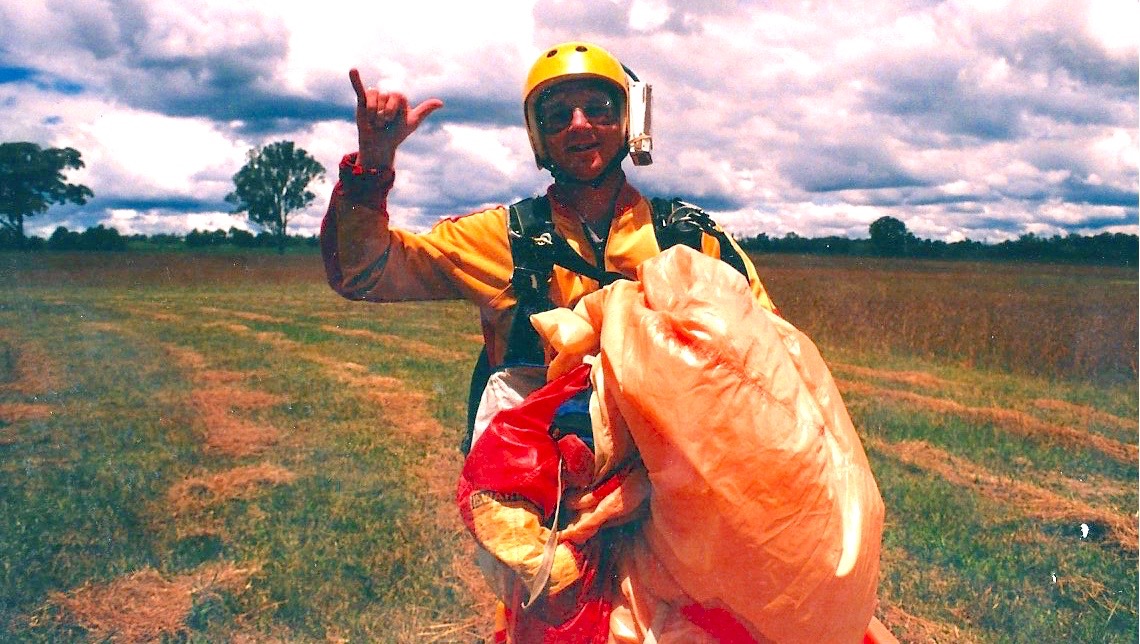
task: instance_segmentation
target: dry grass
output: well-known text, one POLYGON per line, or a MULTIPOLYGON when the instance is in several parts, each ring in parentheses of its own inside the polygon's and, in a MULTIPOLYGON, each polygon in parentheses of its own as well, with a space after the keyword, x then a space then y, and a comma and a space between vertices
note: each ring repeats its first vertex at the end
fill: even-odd
POLYGON ((853 376, 858 378, 880 380, 904 385, 930 389, 935 388, 942 388, 954 384, 949 381, 924 372, 884 370, 836 362, 829 364, 830 368, 836 372, 853 376))
MULTIPOLYGON (((468 590, 474 601, 474 615, 469 619, 454 623, 436 624, 422 631, 417 641, 430 642, 457 642, 460 635, 468 636, 463 641, 470 641, 479 637, 483 637, 492 632, 496 599, 475 563, 475 547, 473 538, 464 538, 461 553, 454 558, 452 566, 457 578, 468 590)), ((458 513, 449 505, 455 494, 456 482, 463 461, 462 456, 454 450, 436 450, 411 469, 411 476, 422 482, 424 491, 430 498, 441 500, 441 507, 434 517, 440 529, 453 533, 467 535, 458 513)))
MULTIPOLYGON (((19 268, 2 267, 19 273, 11 282, 32 288, 56 288, 78 286, 105 286, 112 284, 135 286, 181 287, 192 284, 229 288, 246 285, 289 285, 323 282, 323 270, 320 258, 312 254, 290 254, 282 255, 252 252, 235 255, 219 254, 183 254, 164 252, 132 252, 126 253, 50 252, 21 254, 19 268)), ((0 278, 9 277, 0 272, 0 278)))
POLYGON ((167 323, 180 323, 184 321, 184 317, 177 314, 165 311, 157 311, 152 309, 136 306, 125 306, 121 310, 131 316, 145 318, 153 321, 167 323))
MULTIPOLYGON (((426 394, 410 389, 400 379, 370 373, 364 365, 334 358, 292 340, 277 332, 261 332, 253 335, 257 340, 323 367, 329 377, 362 394, 366 398, 376 403, 385 421, 403 436, 431 446, 424 459, 413 468, 409 475, 421 482, 428 497, 438 502, 438 509, 433 515, 440 528, 452 532, 464 531, 452 502, 462 459, 458 452, 447 448, 443 429, 426 407, 429 398, 426 394)), ((434 623, 426 626, 406 625, 408 641, 426 642, 467 641, 485 636, 492 631, 495 599, 475 565, 473 541, 465 540, 461 555, 454 560, 455 574, 466 587, 476 606, 476 614, 464 621, 452 623, 434 623)))
MULTIPOLYGON (((40 346, 18 338, 10 332, 0 329, 0 348, 6 355, 7 373, 0 375, 6 377, 6 382, 0 382, 0 391, 22 396, 36 397, 56 390, 61 386, 57 366, 40 346)), ((38 402, 0 402, 0 423, 7 425, 49 418, 55 412, 51 405, 38 402)), ((5 432, 0 438, 0 446, 16 444, 21 439, 16 435, 5 432)))
MULTIPOLYGON (((261 331, 253 334, 254 339, 272 346, 283 351, 294 352, 302 351, 306 348, 304 344, 293 340, 289 338, 283 333, 275 331, 261 331)), ((240 327, 234 330, 238 333, 244 333, 252 330, 247 327, 240 327)))
POLYGON ((1081 479, 1070 478, 1059 472, 1042 472, 1037 479, 1045 487, 1063 490, 1072 496, 1085 499, 1091 502, 1110 503, 1115 499, 1123 498, 1130 493, 1135 495, 1136 489, 1135 482, 1130 483, 1090 474, 1083 474, 1081 479))
MULTIPOLYGON (((283 398, 279 396, 265 392, 232 386, 225 386, 221 384, 195 390, 191 396, 197 406, 221 405, 228 409, 228 413, 234 413, 239 410, 248 410, 268 407, 283 402, 283 398)), ((226 377, 231 376, 228 371, 226 377)))
POLYGON ((199 371, 205 369, 207 365, 206 358, 199 353, 191 349, 173 344, 166 343, 161 346, 176 362, 181 367, 193 371, 199 371))
POLYGON ((1086 406, 1053 399, 1038 399, 1033 401, 1034 406, 1040 409, 1065 414, 1076 419, 1082 424, 1087 425, 1095 423, 1100 424, 1123 431, 1134 431, 1138 429, 1138 423, 1136 419, 1126 419, 1086 406))
POLYGON ((1051 521, 1058 521, 1102 526, 1110 537, 1123 549, 1136 552, 1138 547, 1137 517, 1128 516, 1112 510, 1093 506, 1083 501, 1066 498, 1041 487, 1012 478, 998 476, 971 462, 922 441, 906 441, 891 443, 868 437, 865 442, 879 451, 890 455, 903 463, 934 473, 956 486, 971 489, 987 497, 1004 503, 1029 515, 1051 521))
POLYGON ((84 324, 85 328, 101 332, 120 335, 124 334, 124 328, 120 325, 114 322, 96 321, 89 321, 84 324))
POLYGON ((239 457, 255 454, 279 441, 280 433, 276 428, 266 424, 254 422, 235 415, 238 410, 247 410, 274 404, 279 399, 268 394, 238 388, 217 386, 192 392, 191 399, 205 426, 205 443, 207 448, 231 456, 239 457))
POLYGON ((819 344, 861 354, 901 354, 949 360, 966 367, 985 367, 1025 374, 1064 378, 1134 380, 1138 373, 1138 314, 1136 269, 1080 266, 892 260, 836 257, 820 258, 759 254, 752 259, 784 315, 819 344))
MULTIPOLYGON (((363 328, 377 310, 338 300, 323 287, 318 258, 134 256, 81 258, 91 269, 69 262, 20 280, 40 290, 28 290, 35 307, 56 306, 47 318, 57 323, 77 305, 73 293, 55 296, 60 284, 94 285, 85 304, 98 312, 126 313, 116 325, 104 327, 148 347, 164 346, 158 336, 195 344, 204 330, 232 332, 232 358, 252 363, 259 353, 271 354, 272 363, 288 366, 274 374, 213 369, 205 356, 182 346, 165 346, 169 360, 184 370, 195 390, 185 399, 182 387, 162 391, 162 400, 174 400, 181 411, 166 420, 160 435, 179 424, 220 428, 205 456, 197 451, 162 473, 176 485, 156 489, 146 516, 162 518, 140 538, 138 551, 160 553, 189 534, 210 536, 202 543, 244 547, 252 527, 274 522, 307 527, 330 518, 321 512, 275 503, 279 498, 304 499, 314 481, 269 463, 232 468, 226 448, 240 454, 260 452, 263 460, 285 463, 303 472, 318 472, 314 453, 341 464, 369 454, 412 482, 391 511, 415 511, 397 519, 415 529, 392 534, 450 535, 461 529, 451 500, 461 459, 453 448, 455 427, 441 427, 432 410, 454 419, 456 404, 415 391, 431 387, 434 376, 427 365, 394 363, 399 371, 378 375, 363 365, 391 348, 443 363, 446 369, 470 369, 454 336, 426 339, 445 348, 366 329, 341 329, 333 323, 347 318, 363 328), (313 382, 336 391, 330 414, 281 408, 258 413, 281 400, 245 386, 268 375, 280 386, 306 387, 313 382), (278 430, 256 422, 270 416, 289 418, 299 428, 270 449, 278 430), (326 422, 345 435, 343 445, 308 429, 326 422), (162 305, 145 293, 119 287, 163 288, 162 305), (269 504, 258 496, 284 485, 293 486, 269 504), (225 435, 254 434, 227 444, 225 435), (255 323, 282 325, 262 332, 255 323), (230 500, 251 498, 255 501, 228 506, 230 500), (169 540, 156 545, 153 533, 169 540), (256 302, 258 312, 241 310, 256 302), (299 367, 305 361, 321 369, 299 367)), ((1124 433, 1136 427, 1131 420, 1058 400, 1090 398, 1058 381, 1056 393, 1024 395, 1012 387, 994 393, 994 403, 980 396, 969 373, 962 369, 954 382, 934 376, 951 363, 1070 378, 1135 372, 1135 292, 1122 304, 1117 292, 1056 287, 1055 276, 1028 270, 1029 277, 1015 277, 1007 266, 978 271, 962 265, 932 266, 905 263, 846 266, 829 261, 815 266, 768 267, 765 257, 760 262, 767 284, 788 317, 821 344, 853 362, 876 365, 885 352, 899 352, 930 365, 931 372, 876 369, 845 364, 834 365, 838 375, 865 384, 847 383, 844 390, 881 398, 891 419, 925 409, 1012 432, 1045 437, 1062 445, 1089 446, 1091 433, 1108 427, 1123 432, 1104 444, 1116 460, 1134 464, 1136 451, 1124 433), (1086 295, 1071 307, 1047 304, 1072 298, 1073 291, 1086 295), (975 407, 935 396, 952 397, 979 405, 975 407)), ((337 553, 295 558, 288 566, 258 576, 256 585, 205 631, 186 634, 186 610, 195 615, 193 590, 172 592, 199 573, 172 578, 148 569, 136 574, 134 592, 125 578, 102 586, 89 585, 56 598, 78 598, 108 607, 123 600, 97 594, 114 586, 123 598, 135 592, 174 607, 175 618, 145 618, 137 611, 84 618, 56 602, 67 618, 90 629, 91 637, 120 641, 191 640, 222 635, 233 642, 343 640, 362 635, 385 641, 451 642, 477 640, 489 633, 493 599, 473 561, 471 540, 459 538, 437 551, 409 539, 386 541, 393 549, 370 558, 371 544, 349 547, 331 526, 327 535, 316 530, 311 534, 339 540, 337 553), (392 559, 403 563, 382 581, 388 589, 415 579, 417 560, 426 567, 454 562, 454 571, 432 572, 437 589, 360 611, 354 607, 355 567, 343 595, 317 601, 301 592, 288 605, 271 599, 321 562, 321 556, 351 564, 378 582, 392 559), (131 613, 150 630, 132 634, 131 613), (463 604, 463 610, 444 607, 451 598, 463 604)), ((1078 481, 1025 463, 1025 485, 921 442, 882 445, 883 464, 914 479, 908 494, 922 496, 922 484, 942 488, 940 479, 996 502, 983 504, 1018 519, 1016 534, 993 539, 1020 551, 1045 551, 1045 555, 1003 575, 1031 574, 1036 563, 1069 545, 1025 518, 1041 517, 1066 524, 1089 522, 1103 526, 1099 543, 1083 543, 1082 552, 1135 561, 1136 545, 1121 552, 1118 542, 1135 539, 1135 521, 1118 504, 1130 491, 1124 482, 1084 475, 1078 481)), ((984 625, 977 615, 994 606, 987 592, 1025 591, 1007 578, 987 578, 988 568, 946 559, 939 565, 917 560, 895 570, 905 569, 897 597, 885 595, 882 619, 903 642, 976 641, 1019 637, 1020 631, 1005 625, 1022 623, 989 614, 984 625)), ((1092 622, 1118 622, 1129 609, 1128 597, 1102 569, 1083 571, 1055 582, 1063 598, 1051 604, 1048 595, 1036 596, 1058 619, 1083 620, 1081 633, 1096 632, 1092 622), (1123 602, 1114 619, 1105 604, 1112 597, 1123 602)), ((78 385, 84 381, 69 361, 67 371, 49 364, 46 369, 18 366, 47 360, 47 354, 35 355, 36 347, 13 341, 9 352, 9 373, 0 390, 14 395, 4 403, 26 402, 14 396, 61 390, 61 372, 78 385), (49 377, 38 385, 18 372, 49 377)), ((460 309, 391 307, 397 328, 420 329, 439 328, 439 310, 455 316, 460 309)), ((271 543, 289 556, 296 553, 290 530, 278 530, 271 543)), ((106 579, 106 567, 76 565, 74 579, 106 579)), ((215 552, 191 540, 177 557, 213 557, 215 552)), ((1064 634, 1067 627, 1033 624, 1039 633, 1064 634)), ((319 490, 338 506, 343 491, 319 490)), ((481 343, 472 326, 462 342, 481 343)), ((1126 416, 1129 406, 1113 399, 1114 410, 1126 416)), ((1084 450, 1081 458, 1104 460, 1100 453, 1084 450)), ((55 263, 59 257, 33 257, 32 262, 55 263)), ((912 539, 923 551, 925 535, 919 534, 912 539)), ((990 517, 971 517, 986 529, 990 517)), ((1109 625, 1109 637, 1121 632, 1117 623, 1109 625)), ((989 432, 978 432, 977 440, 993 439, 989 432)), ((883 480, 884 492, 898 482, 883 480)), ((449 379, 443 392, 457 388, 449 379)), ((911 547, 910 537, 895 542, 911 547)), ((7 336, 0 328, 0 349, 7 336)), ((131 568, 147 565, 137 559, 131 568)))
POLYGON ((200 353, 188 348, 168 343, 162 345, 164 350, 175 359, 178 365, 189 372, 192 377, 202 385, 192 391, 190 395, 191 403, 200 416, 204 425, 205 441, 207 448, 230 456, 240 457, 255 454, 276 443, 280 437, 280 432, 270 425, 252 421, 242 416, 245 412, 264 408, 284 402, 280 396, 241 387, 234 384, 248 378, 250 374, 234 371, 208 369, 208 361, 200 353))
POLYGON ((879 387, 872 385, 847 381, 837 381, 841 392, 845 395, 854 393, 866 396, 900 401, 932 412, 950 414, 976 422, 991 423, 1003 429, 1031 437, 1052 439, 1063 445, 1075 447, 1090 447, 1122 463, 1135 463, 1140 456, 1140 449, 1135 445, 1126 444, 1086 431, 1042 421, 1024 412, 993 407, 970 407, 952 400, 928 396, 912 392, 879 387))
POLYGON ((189 575, 165 576, 152 569, 148 568, 105 584, 87 584, 66 594, 56 593, 49 600, 60 609, 62 619, 69 620, 85 629, 94 640, 128 643, 156 641, 186 633, 185 621, 191 611, 195 598, 205 594, 225 591, 236 592, 245 587, 255 570, 237 567, 229 563, 207 565, 189 575))
POLYGON ((319 327, 324 331, 346 337, 350 337, 373 341, 396 348, 402 352, 432 359, 451 362, 466 359, 466 354, 440 349, 426 342, 390 334, 383 334, 364 329, 344 329, 334 325, 323 325, 319 327))
POLYGON ((62 384, 57 363, 49 357, 49 353, 39 344, 18 337, 7 331, 0 329, 0 350, 6 350, 11 363, 7 381, 0 383, 0 390, 22 395, 40 395, 59 390, 62 384))
POLYGON ((230 384, 247 380, 256 377, 257 373, 229 370, 210 369, 202 371, 196 375, 196 379, 201 382, 207 385, 219 385, 230 384))
POLYGON ((245 325, 237 323, 224 321, 214 321, 203 324, 203 328, 220 328, 235 333, 246 333, 250 331, 249 327, 245 325))
POLYGON ((236 310, 231 310, 214 307, 200 307, 199 312, 215 315, 229 316, 250 321, 283 324, 288 324, 293 321, 270 315, 255 312, 236 310))
POLYGON ((0 423, 6 423, 8 424, 30 420, 34 420, 46 418, 52 416, 53 410, 50 405, 37 403, 0 403, 0 423))
POLYGON ((888 606, 882 621, 901 642, 917 644, 968 644, 979 641, 970 636, 957 626, 923 618, 910 614, 898 606, 888 606))
POLYGON ((415 635, 414 641, 420 644, 428 644, 475 641, 481 643, 494 626, 480 616, 474 616, 466 620, 455 622, 437 623, 422 627, 415 635))
POLYGON ((266 487, 291 483, 296 478, 295 474, 284 468, 273 464, 262 464, 238 467, 223 472, 186 478, 171 488, 167 495, 167 501, 176 515, 186 511, 223 503, 230 500, 250 497, 266 487))

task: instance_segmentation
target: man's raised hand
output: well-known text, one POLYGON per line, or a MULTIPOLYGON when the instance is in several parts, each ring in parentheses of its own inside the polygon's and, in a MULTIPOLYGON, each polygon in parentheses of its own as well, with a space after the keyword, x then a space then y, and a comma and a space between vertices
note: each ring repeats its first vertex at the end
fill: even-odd
POLYGON ((349 70, 349 77, 357 98, 356 117, 359 141, 359 163, 366 168, 383 168, 392 166, 396 149, 411 133, 415 131, 428 115, 443 106, 443 101, 429 98, 410 110, 407 97, 402 93, 382 92, 375 88, 365 89, 356 68, 349 70))

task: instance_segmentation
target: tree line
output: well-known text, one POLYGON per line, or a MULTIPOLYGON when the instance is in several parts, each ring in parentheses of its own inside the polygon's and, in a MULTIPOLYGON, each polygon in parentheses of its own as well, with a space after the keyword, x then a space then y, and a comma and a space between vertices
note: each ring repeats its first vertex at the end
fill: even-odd
POLYGON ((770 237, 766 234, 737 240, 745 250, 761 253, 784 253, 841 256, 862 256, 977 261, 1021 261, 1123 266, 1137 266, 1140 240, 1136 234, 1111 233, 1083 236, 1075 233, 1046 237, 1028 233, 1014 239, 991 244, 970 240, 951 242, 918 238, 907 230, 904 223, 892 217, 882 217, 870 225, 870 238, 856 239, 835 236, 809 238, 790 233, 781 238, 770 237))
MULTIPOLYGON (((770 237, 765 234, 737 240, 745 250, 760 253, 779 253, 842 256, 863 256, 975 261, 1022 261, 1120 266, 1136 266, 1140 239, 1135 235, 1119 233, 1104 233, 1093 236, 1071 235, 1046 237, 1027 234, 1016 239, 990 244, 967 240, 952 243, 918 238, 908 234, 901 243, 875 236, 861 239, 834 236, 810 239, 790 232, 783 237, 770 237)), ((273 232, 254 233, 233 227, 228 230, 192 231, 186 234, 122 235, 114 228, 99 225, 79 233, 60 226, 47 239, 28 237, 22 246, 27 250, 73 251, 179 250, 280 248, 281 238, 273 232)), ((315 248, 319 242, 316 236, 287 235, 284 242, 286 248, 302 249, 315 248)), ((15 239, 0 229, 0 250, 18 249, 15 239)))
POLYGON ((142 234, 123 235, 117 229, 100 224, 80 232, 60 226, 46 239, 34 236, 27 237, 21 242, 5 230, 0 230, 0 250, 51 251, 64 251, 193 250, 217 248, 253 249, 260 248, 276 250, 295 248, 315 248, 319 242, 316 236, 286 235, 283 240, 278 234, 263 231, 256 234, 232 226, 228 231, 219 229, 202 231, 195 229, 184 235, 164 233, 147 236, 142 234))
MULTIPOLYGON (((139 247, 157 249, 181 247, 193 249, 228 246, 239 248, 275 247, 281 253, 288 247, 317 245, 316 238, 288 235, 289 215, 311 203, 316 198, 307 185, 324 175, 324 168, 304 150, 285 140, 249 150, 246 164, 232 177, 236 188, 224 199, 235 206, 233 213, 243 213, 260 230, 257 234, 239 229, 204 231, 195 230, 183 236, 164 234, 123 236, 115 229, 101 224, 78 233, 59 226, 47 240, 24 235, 25 219, 42 213, 55 204, 84 204, 95 195, 86 185, 67 183, 64 172, 85 167, 79 151, 71 148, 43 148, 31 142, 0 143, 0 250, 126 250, 139 247)), ((1031 233, 992 245, 970 240, 951 242, 916 238, 896 217, 884 216, 871 223, 867 240, 842 237, 806 238, 791 232, 779 239, 764 234, 738 240, 745 250, 763 253, 785 253, 924 258, 955 260, 1011 260, 1137 266, 1138 236, 1116 233, 1043 237, 1031 233)))

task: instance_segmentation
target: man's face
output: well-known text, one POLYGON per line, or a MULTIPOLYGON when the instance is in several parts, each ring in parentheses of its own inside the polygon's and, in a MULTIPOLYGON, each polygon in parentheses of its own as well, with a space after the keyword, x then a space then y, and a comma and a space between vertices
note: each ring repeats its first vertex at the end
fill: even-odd
POLYGON ((551 162, 560 170, 580 181, 590 181, 597 178, 619 152, 624 144, 621 118, 623 107, 620 101, 596 81, 583 80, 563 83, 554 87, 541 98, 536 109, 537 121, 551 162))

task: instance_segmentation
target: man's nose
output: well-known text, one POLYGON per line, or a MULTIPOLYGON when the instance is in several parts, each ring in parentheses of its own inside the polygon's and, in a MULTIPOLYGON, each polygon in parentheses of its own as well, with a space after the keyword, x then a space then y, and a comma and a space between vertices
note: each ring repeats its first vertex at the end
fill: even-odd
POLYGON ((583 108, 579 107, 575 107, 572 111, 571 120, 568 127, 575 128, 573 127, 582 128, 590 123, 584 112, 583 108))

